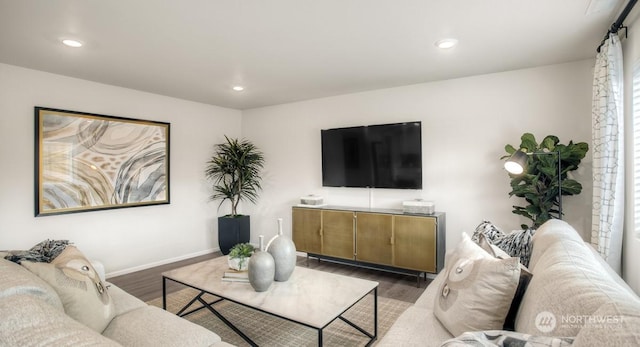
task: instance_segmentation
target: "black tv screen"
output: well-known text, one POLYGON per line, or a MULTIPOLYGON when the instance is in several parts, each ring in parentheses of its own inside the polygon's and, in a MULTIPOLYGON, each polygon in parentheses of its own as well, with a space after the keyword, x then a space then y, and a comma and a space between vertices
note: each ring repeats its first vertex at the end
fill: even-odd
POLYGON ((421 122, 399 123, 321 130, 322 148, 322 170, 323 186, 334 187, 359 187, 409 189, 422 189, 421 122))

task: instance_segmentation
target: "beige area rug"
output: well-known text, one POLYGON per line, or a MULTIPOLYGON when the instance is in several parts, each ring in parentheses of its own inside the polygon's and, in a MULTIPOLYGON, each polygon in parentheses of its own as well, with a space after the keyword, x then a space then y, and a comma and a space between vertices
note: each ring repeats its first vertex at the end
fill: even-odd
MULTIPOLYGON (((316 330, 227 301, 215 304, 216 309, 225 317, 260 346, 317 346, 318 334, 316 330)), ((323 331, 323 342, 325 346, 365 346, 369 339, 361 333, 338 318, 323 331)), ((186 316, 185 318, 217 333, 224 341, 239 346, 249 346, 246 342, 209 311, 204 309, 186 316)), ((411 304, 406 302, 378 296, 378 340, 384 335, 395 321, 411 304)), ((372 333, 373 329, 373 295, 371 293, 345 313, 344 317, 372 333)), ((199 293, 190 287, 168 295, 167 300, 168 311, 175 313, 179 310, 199 293)), ((147 303, 162 308, 162 298, 157 298, 147 303)), ((206 301, 210 302, 216 297, 208 296, 206 301)), ((192 306, 197 307, 199 302, 192 306)))

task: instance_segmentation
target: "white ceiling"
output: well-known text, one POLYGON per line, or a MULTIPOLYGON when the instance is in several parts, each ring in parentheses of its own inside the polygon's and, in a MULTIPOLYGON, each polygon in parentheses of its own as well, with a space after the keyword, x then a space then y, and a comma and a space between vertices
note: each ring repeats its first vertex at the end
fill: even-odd
POLYGON ((0 62, 19 66, 231 108, 244 109, 355 92, 594 58, 596 48, 626 2, 621 0, 173 0, 0 0, 0 62), (433 42, 445 37, 458 38, 459 46, 446 51, 437 49, 433 42), (69 48, 59 43, 62 38, 74 38, 86 43, 83 48, 69 48), (235 92, 230 88, 238 83, 245 86, 245 92, 235 92))

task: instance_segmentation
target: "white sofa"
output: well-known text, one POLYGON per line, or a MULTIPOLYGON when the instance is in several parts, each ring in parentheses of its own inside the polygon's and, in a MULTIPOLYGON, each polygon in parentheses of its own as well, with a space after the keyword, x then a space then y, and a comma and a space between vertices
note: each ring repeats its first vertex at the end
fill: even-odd
POLYGON ((231 346, 221 341, 217 334, 159 308, 150 306, 112 284, 108 284, 107 289, 115 307, 115 316, 101 334, 67 315, 56 290, 39 277, 22 266, 7 260, 0 258, 0 346, 154 346, 231 346))
MULTIPOLYGON (((515 322, 515 331, 526 334, 548 336, 575 337, 573 346, 640 346, 640 300, 626 284, 578 234, 568 223, 558 220, 550 220, 537 230, 533 239, 533 247, 529 268, 533 275, 521 302, 515 322), (552 312, 557 319, 555 329, 545 333, 536 328, 536 316, 542 312, 552 312)), ((453 337, 434 315, 434 303, 444 276, 444 270, 429 285, 416 303, 404 312, 376 346, 439 346, 447 340, 453 337)))

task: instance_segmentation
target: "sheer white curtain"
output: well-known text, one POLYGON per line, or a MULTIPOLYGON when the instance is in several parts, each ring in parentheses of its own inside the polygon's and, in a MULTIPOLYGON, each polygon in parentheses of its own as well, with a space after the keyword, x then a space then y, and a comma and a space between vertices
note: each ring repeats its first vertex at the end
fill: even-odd
POLYGON ((592 117, 593 193, 593 207, 591 243, 614 270, 621 273, 621 257, 623 230, 624 208, 624 177, 623 98, 623 61, 621 44, 617 34, 610 34, 608 38, 597 55, 594 74, 592 117))

